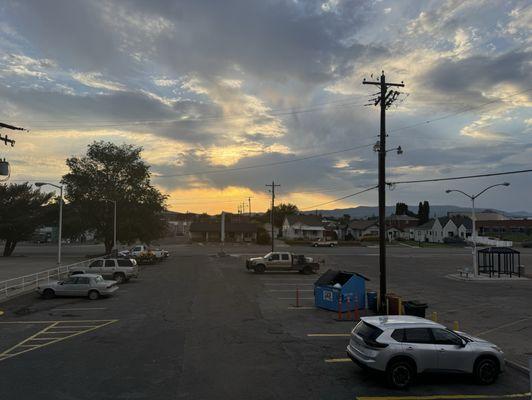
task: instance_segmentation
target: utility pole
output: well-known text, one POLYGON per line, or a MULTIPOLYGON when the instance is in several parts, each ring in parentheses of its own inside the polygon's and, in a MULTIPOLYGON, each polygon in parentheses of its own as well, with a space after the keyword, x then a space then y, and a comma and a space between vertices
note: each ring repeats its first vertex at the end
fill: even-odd
POLYGON ((251 197, 248 197, 248 209, 249 217, 251 217, 251 197))
POLYGON ((379 81, 367 81, 364 79, 363 84, 375 85, 380 87, 380 93, 373 103, 376 107, 380 102, 380 130, 379 141, 375 148, 378 153, 378 183, 379 223, 379 256, 380 278, 380 303, 379 307, 380 313, 385 313, 386 307, 387 280, 386 273, 386 249, 385 210, 386 199, 385 198, 385 168, 386 146, 386 130, 385 126, 386 120, 386 109, 397 99, 399 92, 392 90, 388 91, 388 87, 404 87, 403 82, 399 83, 386 83, 384 72, 383 70, 379 81))
POLYGON ((275 187, 280 187, 281 185, 279 184, 275 184, 273 180, 271 184, 264 185, 271 188, 270 191, 272 195, 271 202, 271 213, 270 217, 271 227, 271 250, 273 253, 274 249, 274 216, 275 196, 275 187))

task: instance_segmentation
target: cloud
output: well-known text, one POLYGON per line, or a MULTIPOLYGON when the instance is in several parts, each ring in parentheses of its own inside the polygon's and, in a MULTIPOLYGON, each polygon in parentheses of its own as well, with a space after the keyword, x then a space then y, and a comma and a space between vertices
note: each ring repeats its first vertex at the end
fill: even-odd
POLYGON ((123 91, 127 88, 122 84, 104 79, 102 73, 96 72, 86 73, 82 73, 78 72, 71 75, 77 81, 81 83, 86 86, 94 88, 115 91, 123 91))

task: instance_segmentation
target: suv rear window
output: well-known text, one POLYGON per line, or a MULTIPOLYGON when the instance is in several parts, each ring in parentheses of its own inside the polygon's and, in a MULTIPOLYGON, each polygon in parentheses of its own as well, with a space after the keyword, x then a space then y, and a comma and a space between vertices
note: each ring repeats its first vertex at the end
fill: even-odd
POLYGON ((395 340, 399 342, 404 342, 404 331, 406 330, 402 329, 396 329, 391 335, 391 337, 395 340))
POLYGON ((356 335, 357 334, 365 340, 373 341, 384 331, 363 321, 362 321, 356 326, 355 331, 356 335))
POLYGON ((132 264, 131 260, 127 259, 118 259, 117 262, 119 267, 128 267, 132 266, 132 264))

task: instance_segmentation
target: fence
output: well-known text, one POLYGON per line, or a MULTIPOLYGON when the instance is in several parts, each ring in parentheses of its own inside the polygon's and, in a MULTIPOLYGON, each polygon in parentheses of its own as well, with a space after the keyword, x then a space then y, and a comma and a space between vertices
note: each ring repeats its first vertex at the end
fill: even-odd
POLYGON ((58 267, 39 272, 32 274, 6 280, 0 282, 0 300, 7 299, 36 289, 39 283, 46 283, 52 280, 60 280, 65 278, 69 275, 69 271, 75 268, 85 268, 95 259, 93 258, 76 263, 58 267))
POLYGON ((479 244, 497 247, 512 247, 514 242, 510 241, 504 241, 495 239, 491 239, 487 237, 477 236, 476 236, 475 240, 477 244, 479 244))

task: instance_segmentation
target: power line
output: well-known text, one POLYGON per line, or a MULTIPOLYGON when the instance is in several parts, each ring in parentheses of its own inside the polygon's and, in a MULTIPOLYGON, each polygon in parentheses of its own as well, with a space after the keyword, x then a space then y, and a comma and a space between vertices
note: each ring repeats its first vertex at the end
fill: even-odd
MULTIPOLYGON (((141 120, 111 123, 107 124, 103 123, 94 123, 90 121, 84 122, 91 128, 104 128, 139 125, 154 124, 179 123, 195 123, 224 120, 226 121, 252 118, 257 119, 267 119, 272 117, 298 115, 322 110, 329 107, 334 109, 338 108, 356 106, 363 106, 364 103, 345 102, 340 104, 334 103, 326 103, 310 108, 304 109, 271 111, 267 110, 265 111, 267 114, 259 116, 248 115, 210 116, 192 119, 163 119, 141 120)), ((83 123, 81 122, 70 122, 65 124, 51 125, 33 126, 33 129, 46 130, 51 130, 64 128, 68 128, 75 124, 78 129, 83 123)), ((80 127, 86 128, 84 125, 80 127)))
POLYGON ((354 150, 366 148, 373 146, 373 144, 366 144, 345 149, 316 154, 304 157, 297 158, 289 160, 246 166, 222 169, 216 169, 179 174, 156 175, 152 178, 162 178, 177 177, 197 175, 205 174, 220 173, 230 172, 265 167, 281 165, 317 158, 335 154, 338 154, 354 150))
POLYGON ((350 194, 333 200, 322 203, 316 204, 310 207, 307 207, 303 208, 303 211, 316 209, 318 207, 349 198, 369 191, 378 188, 378 184, 377 186, 370 187, 355 193, 350 194))
POLYGON ((517 92, 516 92, 502 98, 497 99, 474 106, 469 107, 463 110, 448 114, 443 116, 428 120, 419 122, 414 124, 394 129, 387 131, 388 133, 395 132, 416 127, 438 121, 442 120, 458 115, 492 104, 511 97, 527 92, 532 90, 532 88, 530 88, 517 92))
POLYGON ((523 170, 518 170, 505 172, 484 174, 470 175, 454 177, 429 179, 417 180, 404 181, 388 182, 386 184, 393 187, 393 185, 402 184, 418 183, 433 182, 443 181, 458 180, 485 177, 497 176, 514 174, 527 173, 532 172, 532 169, 527 169, 523 170))

